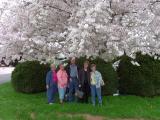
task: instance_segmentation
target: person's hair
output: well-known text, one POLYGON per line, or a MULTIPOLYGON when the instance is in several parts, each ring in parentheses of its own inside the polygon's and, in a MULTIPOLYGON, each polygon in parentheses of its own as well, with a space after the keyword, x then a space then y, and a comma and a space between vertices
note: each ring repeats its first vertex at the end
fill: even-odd
POLYGON ((50 67, 54 66, 55 68, 55 64, 52 63, 50 66, 50 67))
POLYGON ((69 58, 71 62, 71 60, 76 60, 76 57, 71 57, 69 58))
POLYGON ((59 65, 60 68, 60 66, 64 66, 63 62, 62 64, 61 62, 59 65))
POLYGON ((87 60, 83 62, 85 63, 83 64, 88 64, 89 66, 89 61, 87 60))
POLYGON ((69 62, 70 64, 72 60, 75 60, 75 64, 77 59, 76 57, 70 57, 69 62))
POLYGON ((91 68, 96 67, 96 64, 91 64, 91 68))

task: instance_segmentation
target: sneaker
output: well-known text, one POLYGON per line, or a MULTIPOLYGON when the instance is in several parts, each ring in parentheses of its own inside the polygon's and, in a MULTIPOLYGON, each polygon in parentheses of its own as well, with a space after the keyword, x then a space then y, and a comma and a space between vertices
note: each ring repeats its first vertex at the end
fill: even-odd
POLYGON ((99 103, 99 106, 102 106, 102 103, 99 103))
POLYGON ((95 107, 97 105, 93 104, 91 104, 95 107))
POLYGON ((54 103, 49 103, 49 105, 52 105, 54 103))
POLYGON ((60 100, 60 104, 63 104, 63 100, 60 100))

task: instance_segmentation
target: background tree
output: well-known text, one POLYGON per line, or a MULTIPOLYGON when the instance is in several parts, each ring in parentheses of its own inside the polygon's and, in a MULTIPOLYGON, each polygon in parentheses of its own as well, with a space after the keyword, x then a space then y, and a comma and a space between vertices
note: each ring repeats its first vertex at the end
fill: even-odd
POLYGON ((23 57, 27 59, 36 59, 41 60, 45 58, 49 58, 59 53, 61 49, 64 45, 64 35, 63 33, 66 28, 67 19, 70 17, 72 9, 75 3, 73 0, 19 0, 15 0, 11 1, 7 0, 2 0, 0 4, 3 11, 0 21, 1 26, 0 28, 1 32, 0 39, 2 45, 3 43, 3 50, 1 51, 5 51, 6 55, 8 56, 22 52, 24 53, 23 57))
POLYGON ((141 51, 148 54, 152 55, 160 53, 160 7, 160 0, 144 0, 146 1, 138 0, 11 0, 1 0, 0 5, 0 37, 1 57, 4 53, 7 56, 14 55, 20 52, 24 53, 24 58, 26 59, 49 60, 60 53, 70 56, 76 55, 77 56, 86 55, 91 56, 91 55, 95 56, 99 55, 103 58, 107 59, 122 55, 125 51, 128 56, 132 56, 134 52, 141 51))
POLYGON ((160 29, 159 31, 160 25, 160 18, 159 14, 157 10, 160 10, 160 2, 155 0, 147 0, 143 1, 139 0, 81 0, 69 20, 69 24, 67 40, 70 50, 69 48, 70 53, 82 55, 84 54, 89 55, 101 55, 105 58, 117 56, 122 55, 125 51, 127 55, 132 56, 132 53, 139 51, 149 54, 154 53, 160 53, 160 29))

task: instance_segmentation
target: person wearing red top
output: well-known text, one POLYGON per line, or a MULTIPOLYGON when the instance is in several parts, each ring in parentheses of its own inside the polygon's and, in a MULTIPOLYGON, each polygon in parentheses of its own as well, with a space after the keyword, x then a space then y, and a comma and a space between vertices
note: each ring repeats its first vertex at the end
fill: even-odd
POLYGON ((46 79, 46 83, 47 95, 48 103, 51 104, 54 102, 54 95, 56 94, 57 90, 57 79, 56 68, 54 64, 51 64, 51 69, 47 74, 46 79))
POLYGON ((65 94, 68 81, 68 76, 66 70, 64 68, 63 64, 60 64, 59 68, 61 69, 57 72, 58 84, 58 89, 60 102, 62 105, 64 98, 64 96, 65 94))

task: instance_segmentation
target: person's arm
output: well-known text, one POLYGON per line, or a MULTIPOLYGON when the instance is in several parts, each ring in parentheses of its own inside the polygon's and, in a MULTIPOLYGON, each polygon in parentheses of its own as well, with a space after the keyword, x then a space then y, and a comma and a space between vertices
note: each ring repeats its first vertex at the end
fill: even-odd
POLYGON ((66 68, 66 72, 68 76, 68 80, 70 80, 70 65, 68 64, 66 68))
POLYGON ((49 76, 50 78, 49 73, 51 72, 48 72, 46 76, 46 87, 48 90, 49 86, 49 78, 50 80, 49 76))
POLYGON ((82 84, 82 70, 80 70, 79 72, 79 76, 78 74, 79 77, 78 82, 80 88, 82 84))
POLYGON ((65 70, 66 80, 66 84, 68 84, 68 75, 66 71, 65 70))
POLYGON ((102 75, 99 71, 99 77, 100 85, 102 86, 106 85, 105 84, 103 80, 102 75))
POLYGON ((92 72, 90 72, 90 84, 92 80, 92 72))
POLYGON ((104 80, 102 79, 102 75, 99 71, 99 77, 100 81, 104 80))
POLYGON ((89 86, 91 83, 91 73, 92 72, 88 71, 88 78, 89 86))
POLYGON ((77 65, 76 64, 77 68, 77 78, 78 80, 80 76, 79 75, 80 70, 81 71, 80 67, 77 65))

